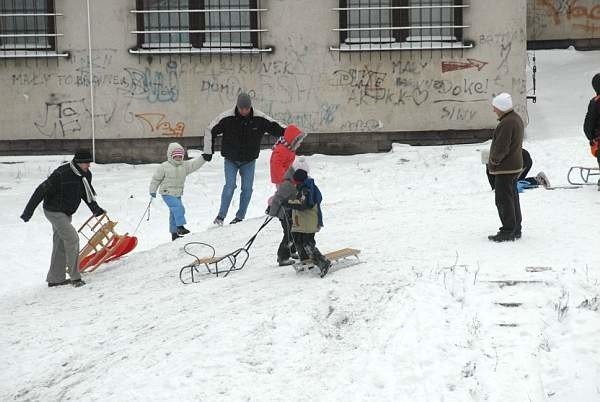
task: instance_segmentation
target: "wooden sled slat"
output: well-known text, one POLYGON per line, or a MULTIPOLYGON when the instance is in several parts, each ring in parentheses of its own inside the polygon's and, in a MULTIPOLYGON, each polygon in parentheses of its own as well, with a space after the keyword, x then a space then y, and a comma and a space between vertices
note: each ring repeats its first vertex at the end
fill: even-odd
POLYGON ((345 248, 331 252, 328 253, 324 255, 327 259, 331 260, 336 261, 340 259, 345 258, 352 256, 358 258, 358 254, 360 254, 360 250, 351 248, 345 248))
MULTIPOLYGON (((351 248, 344 248, 324 254, 324 257, 329 260, 333 263, 337 263, 341 260, 346 261, 350 261, 345 259, 349 257, 356 257, 356 263, 360 262, 358 255, 359 255, 361 251, 357 249, 351 248)), ((292 265, 297 273, 312 269, 315 263, 312 259, 305 260, 299 261, 292 265)), ((354 263, 349 264, 354 266, 354 263)))

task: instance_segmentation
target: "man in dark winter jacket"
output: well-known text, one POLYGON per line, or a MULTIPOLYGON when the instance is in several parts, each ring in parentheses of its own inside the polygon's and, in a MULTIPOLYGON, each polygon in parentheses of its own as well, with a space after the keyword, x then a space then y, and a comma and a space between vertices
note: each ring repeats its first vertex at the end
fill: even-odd
POLYGON ((215 224, 222 225, 228 211, 236 186, 236 178, 239 171, 241 179, 241 190, 239 207, 234 219, 230 223, 234 224, 244 219, 252 195, 255 166, 255 162, 259 155, 262 137, 267 133, 277 138, 283 136, 285 127, 263 113, 252 108, 251 99, 247 93, 241 93, 234 108, 224 112, 211 122, 204 134, 204 143, 203 158, 208 161, 212 160, 214 138, 222 134, 221 153, 225 160, 224 164, 225 182, 222 192, 219 212, 214 221, 215 224))
MULTIPOLYGON (((592 153, 597 159, 600 168, 600 150, 599 152, 600 144, 600 72, 592 78, 592 86, 596 93, 596 96, 590 100, 584 122, 584 132, 592 148, 592 153)), ((598 182, 598 188, 600 192, 600 179, 598 182)))
POLYGON ((488 236, 489 240, 497 242, 512 241, 521 237, 521 215, 519 195, 517 191, 516 183, 523 166, 522 144, 524 135, 524 125, 522 119, 513 109, 512 96, 507 93, 502 93, 493 99, 493 109, 498 117, 499 122, 494 132, 490 152, 488 167, 489 173, 495 176, 495 202, 502 225, 497 234, 488 236))
POLYGON ((91 184, 92 175, 89 169, 92 157, 89 151, 81 150, 76 152, 72 161, 59 167, 43 182, 38 186, 25 208, 20 218, 27 223, 42 200, 44 213, 51 224, 53 229, 53 248, 50 266, 46 279, 49 287, 71 284, 77 288, 85 284, 80 275, 78 258, 79 250, 79 239, 77 231, 71 224, 72 216, 78 208, 82 198, 96 217, 102 215, 105 211, 99 207, 95 199, 96 194, 91 184), (66 279, 66 268, 67 266, 70 278, 66 279))

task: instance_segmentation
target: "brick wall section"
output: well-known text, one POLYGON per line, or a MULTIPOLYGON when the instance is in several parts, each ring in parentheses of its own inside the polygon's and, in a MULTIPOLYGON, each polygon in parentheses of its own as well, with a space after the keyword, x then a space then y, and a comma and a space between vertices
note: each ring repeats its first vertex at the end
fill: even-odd
MULTIPOLYGON (((421 146, 474 143, 482 142, 491 138, 493 130, 489 129, 471 130, 412 132, 339 133, 309 133, 299 152, 308 155, 316 153, 334 155, 351 155, 365 153, 389 152, 393 143, 402 143, 421 146)), ((175 141, 187 148, 202 149, 203 143, 203 137, 184 137, 180 138, 122 139, 101 139, 96 141, 96 163, 157 163, 165 160, 167 145, 175 141)), ((77 148, 86 148, 91 149, 91 140, 16 140, 0 141, 0 155, 35 155, 72 154, 77 148)), ((262 145, 263 149, 271 148, 275 142, 273 137, 265 136, 262 145)), ((216 140, 215 149, 220 150, 220 139, 216 140)))

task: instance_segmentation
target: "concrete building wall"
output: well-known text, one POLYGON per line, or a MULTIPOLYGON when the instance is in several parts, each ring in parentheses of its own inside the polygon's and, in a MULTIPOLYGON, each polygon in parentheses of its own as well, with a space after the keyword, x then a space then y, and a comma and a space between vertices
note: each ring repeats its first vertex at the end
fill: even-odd
POLYGON ((552 44, 558 45, 563 44, 563 46, 574 45, 578 48, 600 48, 600 2, 596 0, 527 0, 527 37, 529 41, 552 44))
MULTIPOLYGON (((135 45, 135 17, 128 12, 135 7, 135 0, 104 0, 91 2, 94 111, 96 149, 101 160, 150 160, 163 158, 165 143, 175 137, 186 145, 199 146, 205 128, 216 115, 233 105, 239 91, 251 93, 254 106, 284 123, 294 123, 313 135, 307 145, 307 151, 324 153, 373 152, 389 149, 391 141, 429 136, 443 142, 444 136, 487 137, 496 123, 490 104, 492 95, 505 91, 512 93, 519 113, 526 115, 525 84, 526 0, 513 0, 510 8, 494 0, 473 0, 464 13, 464 39, 472 41, 475 48, 450 51, 405 51, 340 54, 328 48, 339 45, 338 33, 331 30, 338 27, 337 1, 281 0, 263 0, 260 5, 270 10, 262 16, 262 27, 270 31, 262 35, 263 46, 273 46, 274 51, 260 56, 139 56, 128 53, 135 45)), ((56 0, 56 9, 66 15, 58 20, 58 31, 66 34, 59 42, 59 48, 72 54, 69 59, 0 61, 0 152, 48 152, 91 143, 91 103, 85 2, 77 0, 56 0)))

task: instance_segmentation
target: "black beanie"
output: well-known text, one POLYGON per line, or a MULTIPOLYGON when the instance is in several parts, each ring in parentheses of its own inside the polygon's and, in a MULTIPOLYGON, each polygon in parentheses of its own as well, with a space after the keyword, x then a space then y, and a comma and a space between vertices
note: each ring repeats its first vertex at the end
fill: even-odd
POLYGON ((600 73, 598 73, 593 77, 592 81, 592 85, 597 94, 600 94, 600 73))
POLYGON ((90 163, 93 161, 91 153, 88 150, 82 149, 78 150, 77 150, 74 156, 73 161, 75 163, 90 163))
POLYGON ((299 169, 295 171, 293 176, 293 180, 297 182, 303 182, 307 179, 308 175, 306 171, 302 169, 299 169))

